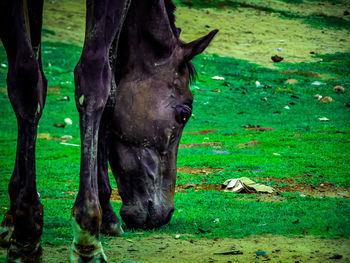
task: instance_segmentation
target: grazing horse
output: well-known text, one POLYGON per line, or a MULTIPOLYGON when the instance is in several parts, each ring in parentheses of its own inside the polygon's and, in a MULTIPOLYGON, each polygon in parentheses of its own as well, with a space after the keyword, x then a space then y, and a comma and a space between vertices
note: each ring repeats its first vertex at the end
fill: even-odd
MULTIPOLYGON (((155 228, 169 222, 174 210, 174 195, 176 176, 176 163, 178 147, 182 131, 191 114, 193 98, 189 86, 189 81, 194 75, 194 68, 190 61, 207 47, 218 30, 188 44, 179 39, 180 29, 175 27, 174 6, 171 0, 87 0, 86 28, 84 45, 81 57, 75 69, 75 98, 80 120, 81 146, 81 159, 79 191, 71 213, 74 238, 72 246, 71 262, 107 262, 99 237, 100 232, 115 235, 122 233, 119 221, 110 204, 111 187, 108 177, 108 161, 115 176, 123 203, 120 213, 127 226, 133 228, 155 228)), ((7 0, 0 2, 0 36, 7 54, 9 65, 7 81, 9 97, 18 121, 18 136, 15 168, 9 184, 10 206, 2 225, 1 234, 2 241, 9 244, 7 260, 11 262, 41 262, 42 250, 40 243, 43 226, 43 209, 37 193, 35 165, 35 147, 37 128, 45 103, 47 83, 43 72, 40 53, 43 0, 7 0)))

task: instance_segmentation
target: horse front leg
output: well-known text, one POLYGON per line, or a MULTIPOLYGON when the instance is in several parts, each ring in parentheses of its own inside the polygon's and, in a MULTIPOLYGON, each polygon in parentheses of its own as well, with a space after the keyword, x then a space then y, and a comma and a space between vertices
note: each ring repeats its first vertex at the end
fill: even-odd
POLYGON ((87 0, 86 32, 83 50, 81 57, 75 69, 75 99, 80 118, 81 152, 80 181, 78 194, 72 212, 73 230, 74 238, 72 246, 71 262, 107 262, 99 237, 100 230, 102 222, 102 211, 99 199, 98 186, 97 151, 98 153, 98 133, 101 119, 108 97, 113 76, 109 62, 109 51, 116 34, 121 28, 121 24, 125 16, 127 8, 129 4, 129 0, 87 0))
POLYGON ((42 249, 40 243, 41 236, 43 231, 43 207, 38 197, 36 182, 35 151, 37 127, 45 102, 47 82, 44 76, 41 63, 41 55, 40 50, 43 1, 2 1, 1 6, 0 17, 0 37, 4 45, 7 55, 9 66, 7 81, 9 98, 17 118, 18 134, 15 167, 9 183, 10 209, 6 214, 2 224, 1 235, 2 243, 9 242, 7 262, 41 262, 42 249))

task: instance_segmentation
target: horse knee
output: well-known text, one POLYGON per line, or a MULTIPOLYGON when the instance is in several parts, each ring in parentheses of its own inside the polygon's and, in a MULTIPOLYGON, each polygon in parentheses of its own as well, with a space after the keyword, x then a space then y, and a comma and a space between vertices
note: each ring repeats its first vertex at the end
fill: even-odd
POLYGON ((103 58, 85 58, 80 60, 74 71, 75 82, 76 86, 75 95, 75 99, 78 111, 81 112, 85 111, 102 112, 104 108, 107 101, 110 89, 111 77, 111 71, 107 60, 103 58))
POLYGON ((12 66, 9 70, 7 81, 8 83, 8 93, 10 101, 17 116, 27 120, 38 119, 40 118, 44 104, 44 97, 46 93, 46 82, 42 74, 39 69, 39 66, 37 62, 34 57, 28 57, 30 58, 20 60, 12 66))

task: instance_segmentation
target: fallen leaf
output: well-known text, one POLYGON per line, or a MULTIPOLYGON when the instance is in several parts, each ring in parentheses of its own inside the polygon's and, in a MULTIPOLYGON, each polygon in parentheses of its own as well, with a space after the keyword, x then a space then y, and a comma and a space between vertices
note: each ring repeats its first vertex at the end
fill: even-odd
POLYGON ((344 93, 345 91, 344 87, 343 87, 339 85, 337 86, 336 86, 333 88, 336 93, 344 93))
POLYGON ((290 85, 294 85, 298 83, 298 80, 294 79, 289 79, 285 81, 285 83, 290 85))
POLYGON ((333 101, 333 99, 329 96, 323 96, 325 97, 321 97, 319 100, 320 102, 325 103, 329 103, 333 101))

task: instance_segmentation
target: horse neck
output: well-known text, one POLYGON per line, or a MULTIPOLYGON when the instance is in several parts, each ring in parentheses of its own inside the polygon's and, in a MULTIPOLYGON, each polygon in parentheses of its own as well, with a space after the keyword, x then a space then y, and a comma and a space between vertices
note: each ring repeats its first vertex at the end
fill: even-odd
POLYGON ((178 40, 174 32, 174 28, 169 20, 168 14, 165 5, 164 0, 133 0, 130 7, 123 29, 118 47, 117 66, 121 71, 125 70, 129 72, 131 71, 144 70, 157 64, 160 64, 169 59, 174 50, 178 44, 178 40))

